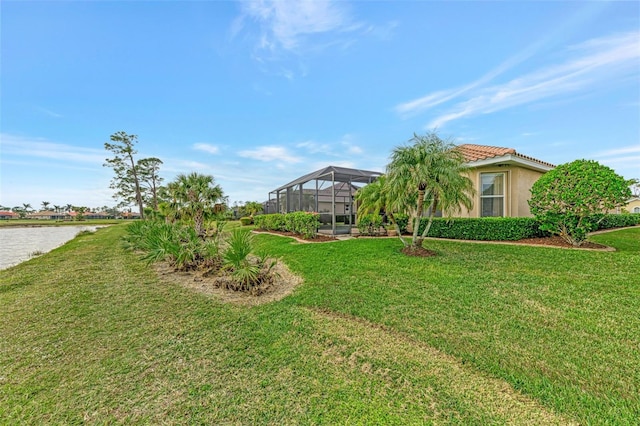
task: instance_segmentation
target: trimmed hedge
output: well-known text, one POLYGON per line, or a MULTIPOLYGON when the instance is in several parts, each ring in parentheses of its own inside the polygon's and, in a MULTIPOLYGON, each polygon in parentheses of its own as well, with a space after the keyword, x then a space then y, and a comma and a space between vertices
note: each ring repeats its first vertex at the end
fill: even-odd
POLYGON ((299 211, 285 214, 271 214, 255 216, 254 223, 257 228, 264 230, 283 231, 292 232, 301 235, 306 238, 315 238, 320 223, 319 218, 319 214, 299 211))
POLYGON ((254 225, 259 229, 270 231, 268 230, 277 231, 286 231, 285 224, 284 214, 277 213, 275 214, 271 214, 259 215, 254 217, 254 225))
POLYGON ((396 213, 394 216, 395 221, 399 228, 401 233, 405 233, 406 232, 409 221, 409 216, 405 214, 401 213, 396 213))
POLYGON ((627 213, 623 214, 616 214, 598 215, 598 218, 603 218, 598 224, 598 230, 604 229, 608 229, 631 226, 640 225, 640 213, 627 213))
MULTIPOLYGON (((439 218, 434 218, 432 225, 427 236, 431 237, 442 238, 474 240, 497 241, 505 240, 512 241, 528 238, 544 237, 549 235, 539 229, 537 221, 533 218, 515 218, 488 217, 484 218, 457 218, 453 219, 439 218)), ((420 224, 419 233, 421 234, 425 228, 428 222, 428 218, 423 218, 420 224)))
MULTIPOLYGON (((484 218, 457 218, 453 219, 439 218, 434 218, 431 228, 427 236, 438 238, 495 241, 514 241, 529 238, 548 237, 550 233, 540 230, 538 221, 534 218, 504 218, 486 217, 484 218)), ((598 216, 603 219, 598 223, 598 230, 640 225, 640 214, 607 214, 598 216)), ((429 218, 423 218, 420 223, 419 234, 423 232, 429 218)))

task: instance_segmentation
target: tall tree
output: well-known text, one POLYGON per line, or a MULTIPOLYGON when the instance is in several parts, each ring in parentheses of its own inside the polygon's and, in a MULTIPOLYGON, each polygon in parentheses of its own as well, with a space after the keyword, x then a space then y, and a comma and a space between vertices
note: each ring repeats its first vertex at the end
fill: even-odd
POLYGON ((32 207, 31 204, 27 203, 23 203, 23 207, 24 211, 28 213, 30 211, 34 209, 32 207))
POLYGON ((405 212, 410 216, 413 229, 411 244, 412 249, 420 247, 428 232, 437 209, 448 214, 461 210, 462 206, 471 208, 472 204, 473 185, 467 174, 464 158, 452 142, 442 140, 435 132, 430 132, 423 136, 415 134, 409 142, 413 144, 394 148, 391 159, 387 167, 387 189, 388 203, 392 211, 405 212), (420 237, 418 235, 421 219, 425 214, 429 218, 428 223, 420 237))
POLYGON ((51 203, 47 201, 42 201, 41 206, 42 204, 42 210, 47 211, 49 206, 51 203))
POLYGON ((54 207, 54 211, 57 213, 59 213, 61 210, 61 206, 57 205, 52 206, 54 207))
POLYGON ((111 151, 115 157, 106 159, 104 166, 113 168, 115 175, 111 183, 111 188, 117 190, 113 197, 129 201, 135 201, 139 209, 140 217, 144 219, 144 207, 140 179, 134 156, 138 152, 133 148, 137 141, 137 135, 130 135, 122 131, 110 135, 111 143, 107 142, 104 145, 106 150, 111 151))
POLYGON ((160 166, 164 163, 159 159, 154 157, 140 159, 137 163, 138 170, 141 184, 143 185, 148 199, 148 202, 152 207, 154 211, 158 211, 158 190, 163 180, 159 175, 160 166))
POLYGON ((181 215, 194 221, 195 230, 198 236, 204 236, 204 219, 205 213, 213 209, 217 202, 224 199, 224 194, 222 188, 216 184, 213 176, 199 174, 194 172, 187 175, 183 174, 178 175, 172 187, 176 198, 180 205, 181 215))

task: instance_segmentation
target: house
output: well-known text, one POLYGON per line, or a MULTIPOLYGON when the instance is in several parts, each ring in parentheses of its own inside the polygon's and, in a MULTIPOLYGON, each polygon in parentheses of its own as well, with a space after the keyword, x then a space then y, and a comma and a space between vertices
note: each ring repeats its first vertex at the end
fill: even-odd
POLYGON ((91 212, 89 211, 84 213, 83 217, 86 219, 112 219, 115 217, 114 216, 106 212, 91 212))
POLYGON ((629 213, 640 213, 640 196, 636 197, 634 197, 629 200, 628 200, 626 205, 622 207, 623 211, 625 211, 629 213))
POLYGON ((17 213, 10 211, 0 211, 0 220, 15 219, 19 218, 19 216, 17 213))
POLYGON ((141 217, 141 215, 139 213, 135 212, 122 212, 121 214, 120 212, 119 218, 124 219, 140 219, 141 217))
POLYGON ((40 212, 35 212, 27 214, 26 217, 30 219, 49 220, 63 220, 69 218, 68 213, 64 212, 46 211, 38 211, 40 212))
POLYGON ((463 207, 462 212, 455 215, 459 217, 532 217, 528 204, 531 194, 530 190, 540 176, 555 167, 554 165, 519 153, 513 148, 509 148, 469 144, 464 144, 457 147, 464 157, 467 165, 470 169, 469 176, 476 190, 472 209, 468 210, 463 207))

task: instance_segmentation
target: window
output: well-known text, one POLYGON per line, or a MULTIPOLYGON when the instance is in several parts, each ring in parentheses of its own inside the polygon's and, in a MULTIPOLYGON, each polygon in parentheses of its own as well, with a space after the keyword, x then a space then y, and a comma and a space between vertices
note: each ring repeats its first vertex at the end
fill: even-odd
POLYGON ((633 211, 635 213, 640 213, 640 207, 635 207, 633 211))
POLYGON ((481 206, 481 217, 500 217, 504 216, 505 177, 505 173, 481 173, 481 180, 480 196, 481 206))

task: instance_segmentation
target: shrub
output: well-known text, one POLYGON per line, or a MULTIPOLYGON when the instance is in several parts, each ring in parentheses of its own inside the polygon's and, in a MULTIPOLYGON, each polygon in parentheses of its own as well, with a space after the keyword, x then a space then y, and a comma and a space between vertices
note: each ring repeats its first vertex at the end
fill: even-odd
POLYGON ((541 229, 545 230, 558 235, 575 246, 579 246, 585 240, 587 233, 598 228, 598 213, 622 206, 631 195, 629 182, 609 168, 591 160, 577 160, 570 163, 561 165, 546 173, 535 182, 531 190, 532 196, 529 202, 532 214, 539 220, 541 229))
POLYGON ((259 215, 254 218, 254 223, 258 229, 266 230, 279 231, 286 231, 285 224, 284 214, 277 213, 273 214, 259 215))
POLYGON ((320 224, 318 213, 306 212, 299 211, 285 214, 275 214, 259 215, 254 218, 254 223, 258 229, 278 231, 286 231, 301 235, 306 238, 314 238, 317 234, 317 230, 320 224))
POLYGON ((640 214, 636 213, 631 214, 611 214, 595 215, 592 219, 597 225, 597 230, 605 229, 609 229, 616 228, 639 225, 640 223, 640 214))
POLYGON ((245 217, 241 217, 240 220, 242 226, 246 226, 250 225, 254 222, 254 218, 251 216, 247 216, 245 217))
POLYGON ((276 261, 268 262, 266 256, 255 257, 251 256, 253 249, 253 238, 250 231, 237 228, 233 230, 228 242, 228 247, 224 254, 224 268, 231 272, 231 282, 227 282, 225 288, 240 291, 248 291, 258 295, 260 292, 260 286, 264 284, 269 284, 273 277, 272 268, 276 265, 276 261))
MULTIPOLYGON (((487 217, 483 218, 457 218, 453 219, 439 218, 434 218, 431 228, 428 234, 429 237, 475 240, 495 241, 508 240, 513 241, 528 238, 533 238, 547 236, 549 235, 540 229, 538 221, 533 218, 508 218, 487 217)), ((422 218, 418 233, 422 233, 426 226, 429 218, 422 218)))
POLYGON ((401 213, 398 213, 393 215, 393 217, 400 230, 401 234, 404 234, 407 230, 407 228, 409 220, 409 216, 405 214, 401 213))
POLYGON ((199 237, 193 228, 179 223, 173 224, 154 221, 141 221, 130 224, 127 228, 128 232, 124 239, 127 248, 144 252, 141 258, 149 263, 161 261, 168 261, 176 270, 191 270, 200 267, 219 268, 221 264, 221 258, 219 252, 218 240, 206 241, 199 237))
POLYGON ((360 234, 363 235, 378 235, 383 222, 381 216, 377 214, 367 214, 359 217, 357 226, 360 234))
POLYGON ((285 225, 285 230, 297 234, 301 235, 305 238, 313 238, 317 235, 317 231, 320 224, 319 219, 319 214, 315 213, 298 211, 300 212, 294 212, 284 215, 285 225))

